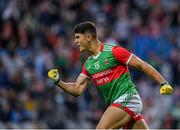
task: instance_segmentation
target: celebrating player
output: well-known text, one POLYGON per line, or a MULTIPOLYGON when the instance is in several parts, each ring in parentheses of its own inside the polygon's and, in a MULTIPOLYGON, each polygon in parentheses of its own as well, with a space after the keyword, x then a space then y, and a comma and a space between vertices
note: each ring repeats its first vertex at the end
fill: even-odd
POLYGON ((108 107, 102 116, 96 128, 99 129, 122 128, 145 129, 149 129, 146 123, 140 114, 142 110, 142 102, 137 90, 135 86, 132 82, 129 73, 128 66, 135 68, 142 71, 156 81, 160 86, 160 94, 164 95, 168 95, 172 93, 173 89, 163 77, 153 67, 142 60, 135 55, 124 48, 119 46, 108 43, 103 43, 98 39, 96 27, 93 22, 84 22, 75 26, 74 33, 75 31, 75 42, 79 47, 81 52, 85 51, 89 52, 90 56, 83 65, 81 74, 78 77, 75 83, 67 83, 59 79, 59 73, 57 69, 51 69, 48 73, 49 78, 53 80, 55 84, 68 93, 75 96, 80 96, 84 92, 88 85, 88 82, 92 79, 95 83, 99 91, 103 96, 108 107))

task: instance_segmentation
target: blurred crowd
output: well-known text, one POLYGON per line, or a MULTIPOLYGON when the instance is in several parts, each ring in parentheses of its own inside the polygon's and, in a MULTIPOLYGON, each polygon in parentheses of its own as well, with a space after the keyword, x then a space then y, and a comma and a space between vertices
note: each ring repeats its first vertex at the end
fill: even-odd
POLYGON ((176 128, 180 128, 180 0, 0 0, 0 128, 51 128, 95 128, 95 127, 106 107, 100 94, 98 93, 94 84, 90 84, 88 88, 82 96, 76 98, 64 92, 53 84, 51 80, 47 77, 48 70, 54 67, 58 68, 62 73, 61 77, 64 81, 71 82, 75 81, 81 70, 82 66, 88 55, 85 53, 80 54, 79 50, 74 43, 74 34, 73 29, 74 25, 84 21, 92 21, 97 25, 99 37, 102 42, 115 43, 126 48, 150 64, 158 70, 174 88, 174 93, 170 96, 161 96, 159 93, 159 85, 141 72, 130 69, 132 78, 142 98, 144 108, 142 113, 150 128, 165 128, 169 129, 176 128))

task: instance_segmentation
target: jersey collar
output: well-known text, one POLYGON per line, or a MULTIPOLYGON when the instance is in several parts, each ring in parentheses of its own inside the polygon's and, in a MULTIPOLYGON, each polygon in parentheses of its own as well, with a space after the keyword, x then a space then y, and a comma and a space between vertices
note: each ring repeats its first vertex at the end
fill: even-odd
POLYGON ((91 56, 95 59, 97 59, 103 50, 104 46, 104 44, 102 42, 100 45, 100 49, 99 53, 95 56, 91 56))

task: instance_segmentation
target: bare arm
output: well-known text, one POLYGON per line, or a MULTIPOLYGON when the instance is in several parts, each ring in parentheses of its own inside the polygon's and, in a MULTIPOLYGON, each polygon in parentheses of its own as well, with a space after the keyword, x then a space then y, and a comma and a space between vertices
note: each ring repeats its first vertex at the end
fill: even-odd
POLYGON ((87 87, 89 82, 89 79, 86 77, 82 75, 79 75, 75 83, 67 83, 60 80, 58 84, 57 83, 58 87, 59 87, 68 93, 74 96, 76 96, 76 97, 81 95, 87 87))
POLYGON ((128 64, 130 66, 134 68, 138 68, 137 69, 142 71, 156 81, 158 81, 156 82, 160 84, 164 82, 165 82, 165 80, 157 70, 156 70, 150 65, 145 62, 139 58, 137 56, 133 55, 128 64))

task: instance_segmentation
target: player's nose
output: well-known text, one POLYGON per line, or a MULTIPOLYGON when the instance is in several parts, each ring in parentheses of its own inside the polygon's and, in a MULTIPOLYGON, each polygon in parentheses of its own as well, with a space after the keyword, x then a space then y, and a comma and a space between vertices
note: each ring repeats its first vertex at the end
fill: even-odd
POLYGON ((78 44, 78 42, 76 38, 74 42, 76 43, 74 44, 78 44))

